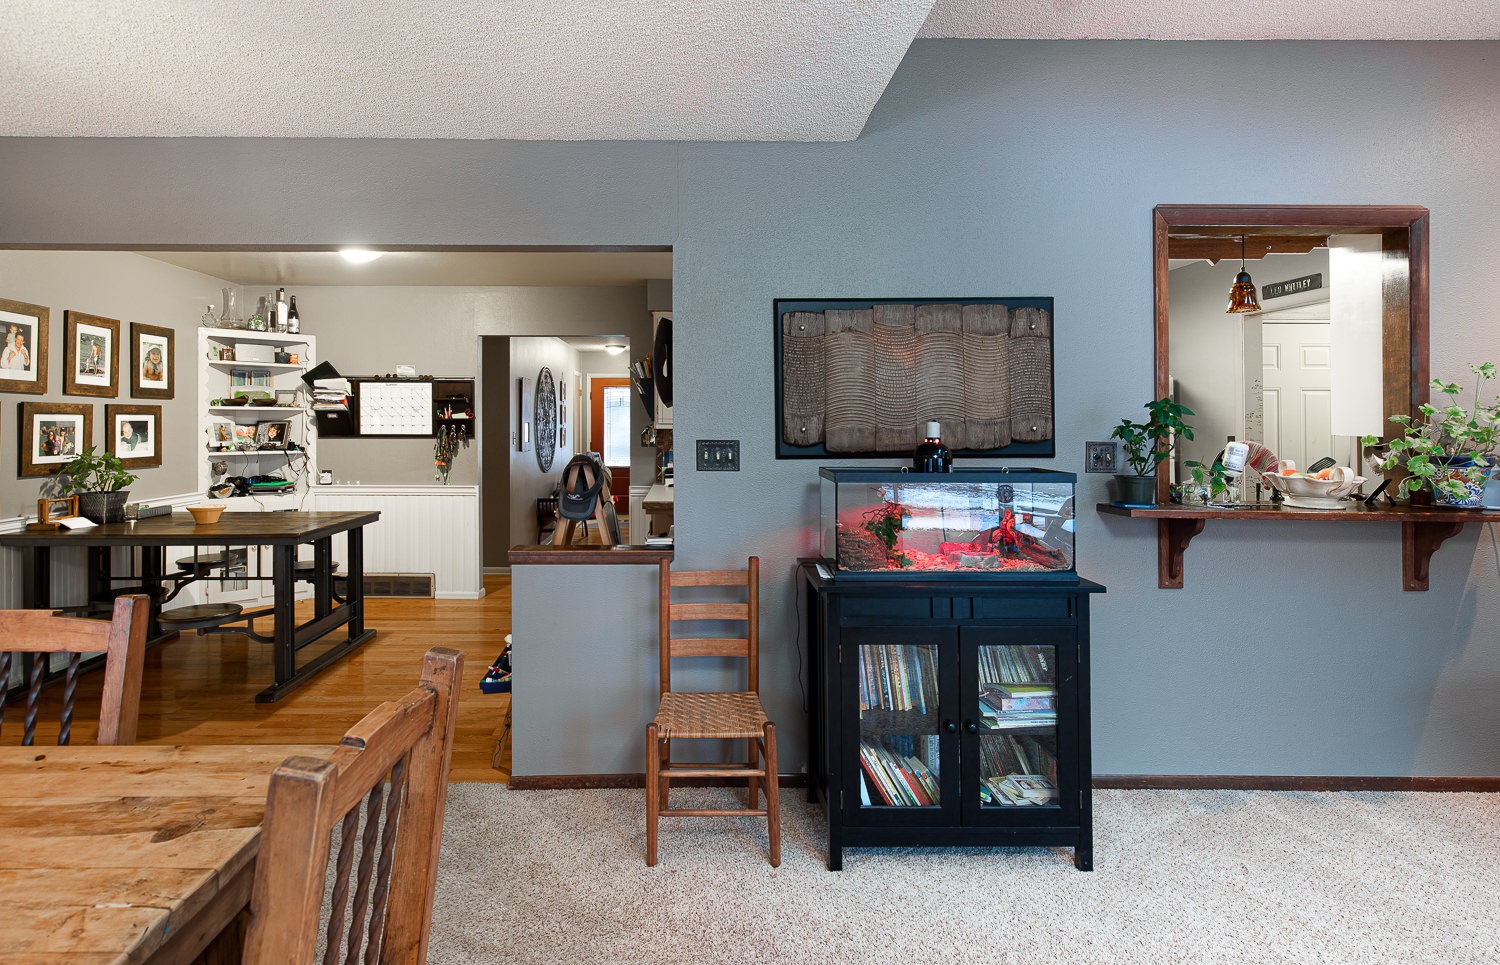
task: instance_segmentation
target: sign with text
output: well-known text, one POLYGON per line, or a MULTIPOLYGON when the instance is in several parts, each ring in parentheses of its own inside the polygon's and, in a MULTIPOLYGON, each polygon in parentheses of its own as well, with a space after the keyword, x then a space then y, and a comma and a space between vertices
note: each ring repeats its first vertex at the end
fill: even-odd
POLYGON ((1262 286, 1261 293, 1262 299, 1269 299, 1299 293, 1321 289, 1323 285, 1321 272, 1262 286))

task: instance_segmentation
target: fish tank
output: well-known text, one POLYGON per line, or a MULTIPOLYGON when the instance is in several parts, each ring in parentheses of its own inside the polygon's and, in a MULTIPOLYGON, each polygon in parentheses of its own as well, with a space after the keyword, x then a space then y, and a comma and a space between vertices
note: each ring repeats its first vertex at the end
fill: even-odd
POLYGON ((945 473, 917 473, 899 469, 831 468, 821 468, 821 557, 835 578, 919 577, 926 576, 1078 581, 1075 566, 1075 473, 1029 468, 964 468, 945 473))

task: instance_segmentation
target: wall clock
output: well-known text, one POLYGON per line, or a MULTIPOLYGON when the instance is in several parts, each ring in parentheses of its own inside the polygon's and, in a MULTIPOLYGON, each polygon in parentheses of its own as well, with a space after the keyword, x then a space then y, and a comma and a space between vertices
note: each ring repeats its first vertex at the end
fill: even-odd
POLYGON ((534 432, 537 460, 542 472, 550 472, 557 447, 557 409, 556 386, 549 368, 543 367, 537 377, 534 402, 534 432))

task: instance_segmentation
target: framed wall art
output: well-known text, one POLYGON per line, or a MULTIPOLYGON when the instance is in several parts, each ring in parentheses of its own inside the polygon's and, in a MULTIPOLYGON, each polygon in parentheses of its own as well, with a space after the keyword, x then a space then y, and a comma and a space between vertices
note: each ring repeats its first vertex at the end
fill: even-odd
POLYGON ((130 393, 132 397, 169 400, 175 398, 175 332, 168 328, 136 323, 130 325, 130 348, 131 366, 130 393))
POLYGON ((1054 457, 1053 300, 1047 297, 986 297, 938 299, 778 299, 774 301, 776 458, 880 457, 909 456, 920 442, 926 421, 940 422, 943 442, 957 454, 980 457, 1054 457))
POLYGON ((0 329, 5 335, 4 347, 0 351, 0 391, 29 394, 44 394, 47 390, 49 329, 50 312, 47 307, 8 299, 0 298, 0 329))
POLYGON ((555 458, 557 446, 558 408, 556 397, 556 384, 549 368, 542 367, 537 378, 534 410, 535 420, 534 432, 538 465, 542 472, 550 472, 555 458))
POLYGON ((522 378, 518 380, 519 385, 518 428, 516 437, 519 451, 527 452, 532 450, 533 417, 535 397, 534 379, 522 378))
POLYGON ((19 458, 19 475, 23 477, 55 475, 78 454, 92 445, 94 407, 89 404, 26 402, 20 405, 19 458))
POLYGON ((65 312, 65 367, 63 389, 64 394, 113 398, 119 394, 119 343, 121 327, 119 320, 69 310, 65 312))
POLYGON ((119 458, 126 469, 158 467, 162 465, 162 407, 158 405, 120 405, 105 406, 106 434, 108 449, 119 458))

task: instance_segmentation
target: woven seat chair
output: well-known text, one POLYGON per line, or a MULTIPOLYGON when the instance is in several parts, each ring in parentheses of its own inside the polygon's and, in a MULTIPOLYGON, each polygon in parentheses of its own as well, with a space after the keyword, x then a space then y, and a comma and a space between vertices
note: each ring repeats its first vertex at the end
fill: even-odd
POLYGON ((425 655, 420 685, 400 700, 382 703, 348 731, 329 759, 289 757, 271 775, 242 961, 251 965, 316 962, 320 939, 325 947, 321 960, 380 964, 426 962, 463 657, 452 649, 433 648, 425 655), (326 892, 329 912, 325 927, 319 928, 326 892))
POLYGON ((646 734, 647 866, 657 864, 659 818, 664 817, 764 816, 767 820, 770 864, 775 867, 780 865, 780 825, 775 726, 766 716, 758 694, 758 558, 750 556, 746 570, 672 572, 667 560, 660 563, 660 704, 646 734), (674 658, 745 658, 747 662, 747 690, 740 692, 684 692, 671 689, 671 669, 674 658), (711 809, 669 807, 669 792, 672 779, 745 778, 748 782, 748 807, 711 809), (685 739, 747 740, 749 754, 743 763, 674 763, 671 759, 671 742, 685 739), (744 637, 674 636, 673 623, 695 621, 744 622, 744 637), (704 587, 741 592, 745 600, 701 602, 692 588, 704 587), (765 794, 765 807, 757 806, 762 786, 765 794), (674 598, 673 589, 688 589, 674 598))
POLYGON ((110 621, 61 616, 46 610, 0 610, 0 664, 0 723, 3 719, 14 653, 34 654, 27 695, 22 744, 34 745, 42 684, 52 652, 70 654, 63 686, 63 706, 57 744, 66 746, 71 740, 77 674, 82 654, 102 652, 106 655, 96 744, 105 745, 134 744, 136 737, 150 599, 144 595, 126 595, 114 599, 110 621))

